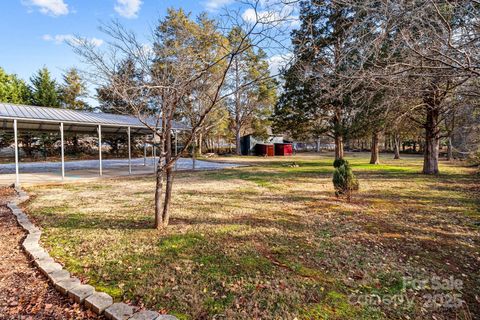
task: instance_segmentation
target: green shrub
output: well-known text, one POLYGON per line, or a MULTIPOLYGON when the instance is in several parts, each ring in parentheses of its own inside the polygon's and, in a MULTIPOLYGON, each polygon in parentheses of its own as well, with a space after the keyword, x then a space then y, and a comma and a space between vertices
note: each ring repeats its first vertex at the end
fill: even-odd
POLYGON ((335 168, 339 168, 340 166, 346 164, 344 163, 348 163, 348 161, 342 158, 340 159, 335 159, 333 163, 333 165, 335 168))
POLYGON ((345 160, 343 164, 336 168, 333 175, 333 182, 335 190, 335 195, 338 197, 342 195, 346 195, 348 201, 350 201, 352 192, 359 190, 359 184, 357 179, 353 173, 348 161, 345 160))

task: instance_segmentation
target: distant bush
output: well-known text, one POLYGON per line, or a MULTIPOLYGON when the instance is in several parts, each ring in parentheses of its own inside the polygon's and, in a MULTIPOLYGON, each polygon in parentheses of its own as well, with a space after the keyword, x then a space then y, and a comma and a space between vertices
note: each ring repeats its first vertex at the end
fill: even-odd
POLYGON ((342 158, 340 159, 335 159, 333 163, 333 166, 336 168, 338 168, 346 163, 348 163, 348 161, 342 158))
POLYGON ((335 170, 333 176, 333 182, 335 190, 335 195, 338 197, 342 195, 346 196, 348 201, 352 200, 351 199, 351 195, 353 191, 357 191, 359 188, 359 184, 357 179, 353 173, 348 161, 344 160, 342 165, 338 166, 335 170))

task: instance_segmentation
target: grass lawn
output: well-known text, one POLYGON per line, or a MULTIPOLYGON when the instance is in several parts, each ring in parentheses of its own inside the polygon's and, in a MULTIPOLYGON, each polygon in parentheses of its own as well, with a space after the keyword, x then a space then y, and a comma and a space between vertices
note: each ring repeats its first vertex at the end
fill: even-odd
POLYGON ((480 225, 479 178, 472 169, 442 162, 440 176, 421 176, 422 157, 405 156, 403 160, 391 160, 392 155, 382 155, 382 165, 368 165, 368 154, 346 154, 360 182, 360 191, 350 203, 335 198, 332 183, 332 155, 304 154, 288 158, 227 157, 218 160, 244 162, 253 166, 219 171, 177 173, 174 187, 171 226, 161 231, 153 230, 153 177, 131 177, 61 185, 36 186, 26 190, 34 197, 24 208, 44 230, 42 241, 54 257, 81 279, 118 299, 177 315, 181 319, 395 319, 454 319, 467 319, 480 315, 480 225), (446 280, 451 276, 462 281, 462 286, 454 291, 442 290, 447 294, 458 293, 467 303, 458 308, 431 305, 427 295, 440 292, 431 288, 403 287, 402 277, 408 276, 418 280, 429 279, 435 274, 446 280), (370 297, 375 294, 382 298, 407 297, 411 303, 357 303, 361 297, 370 297), (287 166, 295 160, 300 167, 287 166))

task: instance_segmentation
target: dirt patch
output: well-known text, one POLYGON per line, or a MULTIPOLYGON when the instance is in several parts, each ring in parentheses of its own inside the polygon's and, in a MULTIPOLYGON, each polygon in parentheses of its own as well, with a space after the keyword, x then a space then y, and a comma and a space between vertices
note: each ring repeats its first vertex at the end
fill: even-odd
POLYGON ((9 188, 0 188, 0 319, 99 319, 96 315, 71 302, 65 297, 60 294, 48 283, 46 278, 35 268, 22 250, 20 244, 25 235, 16 222, 11 212, 6 206, 8 200, 14 196, 13 190, 9 188))

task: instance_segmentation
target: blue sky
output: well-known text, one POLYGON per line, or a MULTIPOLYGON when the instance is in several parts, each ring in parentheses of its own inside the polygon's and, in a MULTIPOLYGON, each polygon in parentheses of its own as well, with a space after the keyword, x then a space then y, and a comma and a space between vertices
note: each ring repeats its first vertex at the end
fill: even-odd
POLYGON ((167 8, 180 6, 195 14, 213 7, 217 4, 226 1, 183 1, 161 0, 96 0, 2 0, 0 6, 0 41, 1 45, 0 56, 0 65, 9 73, 17 73, 21 78, 28 79, 33 72, 44 66, 48 67, 55 77, 60 77, 63 71, 67 68, 78 65, 78 59, 69 47, 63 40, 73 35, 96 39, 100 43, 106 37, 97 29, 101 22, 107 22, 116 18, 129 28, 141 34, 147 35, 151 26, 155 24, 158 18, 165 15, 167 8))
POLYGON ((78 58, 64 41, 76 35, 88 38, 100 46, 104 44, 105 36, 97 27, 102 23, 117 19, 129 29, 134 30, 137 34, 148 36, 150 30, 156 23, 158 19, 164 16, 168 7, 177 8, 181 7, 194 16, 205 10, 213 16, 219 13, 223 6, 235 6, 234 0, 202 0, 198 1, 188 0, 58 0, 1 0, 0 7, 0 66, 8 73, 14 73, 27 81, 39 68, 46 66, 59 82, 65 70, 73 66, 82 68, 78 58))

